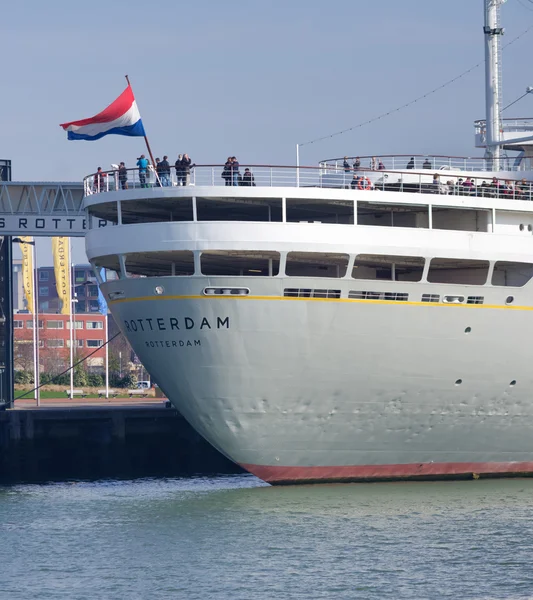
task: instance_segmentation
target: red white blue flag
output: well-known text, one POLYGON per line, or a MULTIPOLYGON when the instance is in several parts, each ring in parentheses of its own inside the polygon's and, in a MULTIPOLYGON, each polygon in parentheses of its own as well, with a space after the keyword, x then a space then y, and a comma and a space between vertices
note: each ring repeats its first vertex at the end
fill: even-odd
POLYGON ((128 86, 124 91, 117 99, 101 112, 90 118, 61 124, 62 128, 67 131, 69 140, 97 140, 108 134, 115 134, 129 136, 145 136, 144 128, 131 86, 128 86))

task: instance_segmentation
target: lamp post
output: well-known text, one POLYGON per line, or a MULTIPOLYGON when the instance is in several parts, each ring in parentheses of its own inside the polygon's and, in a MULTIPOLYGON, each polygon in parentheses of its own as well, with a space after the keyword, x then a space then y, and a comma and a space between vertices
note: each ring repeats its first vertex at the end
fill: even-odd
POLYGON ((33 315, 33 352, 34 374, 34 396, 37 406, 40 406, 40 392, 39 387, 40 381, 38 348, 39 340, 39 334, 38 329, 39 325, 38 314, 38 290, 37 269, 35 259, 35 240, 24 240, 19 237, 14 237, 12 241, 17 242, 22 245, 27 245, 32 246, 32 259, 33 267, 32 278, 34 290, 32 296, 32 302, 33 306, 31 308, 33 315))

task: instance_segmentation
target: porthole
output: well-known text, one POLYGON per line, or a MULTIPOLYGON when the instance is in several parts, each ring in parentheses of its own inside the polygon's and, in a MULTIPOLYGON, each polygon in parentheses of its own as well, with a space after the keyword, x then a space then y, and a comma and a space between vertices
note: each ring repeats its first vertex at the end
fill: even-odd
POLYGON ((161 286, 156 286, 154 290, 155 294, 160 295, 162 295, 164 292, 164 288, 161 286))
POLYGON ((463 379, 457 379, 455 382, 455 384, 456 386, 461 385, 463 381, 461 380, 463 379))
POLYGON ((512 380, 509 385, 512 387, 516 385, 517 381, 516 383, 516 380, 512 380))
POLYGON ((520 224, 519 226, 519 230, 522 231, 524 230, 524 224, 520 224))
POLYGON ((471 331, 471 327, 466 327, 465 330, 465 334, 469 334, 471 331))
POLYGON ((508 296, 506 299, 506 304, 508 305, 513 303, 514 301, 514 296, 508 296))

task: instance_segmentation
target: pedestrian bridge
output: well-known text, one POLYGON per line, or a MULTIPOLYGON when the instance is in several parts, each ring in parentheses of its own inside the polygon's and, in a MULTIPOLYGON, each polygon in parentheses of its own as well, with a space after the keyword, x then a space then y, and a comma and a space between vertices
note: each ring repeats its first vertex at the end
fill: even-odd
POLYGON ((17 236, 22 235, 51 237, 59 235, 73 237, 84 237, 87 229, 85 216, 82 206, 84 192, 83 183, 79 182, 0 182, 0 236, 17 236))

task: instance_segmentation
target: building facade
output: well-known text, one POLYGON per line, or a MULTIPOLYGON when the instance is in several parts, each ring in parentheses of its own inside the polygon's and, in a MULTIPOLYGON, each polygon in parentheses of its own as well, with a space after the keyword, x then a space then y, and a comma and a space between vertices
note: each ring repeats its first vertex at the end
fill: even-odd
MULTIPOLYGON (((75 265, 73 269, 73 280, 74 312, 79 313, 97 313, 99 310, 98 299, 98 286, 91 265, 75 265)), ((41 267, 37 268, 38 290, 38 311, 41 313, 59 313, 61 310, 61 303, 57 292, 55 275, 53 266, 41 267)))
MULTIPOLYGON (((70 328, 71 324, 69 315, 43 313, 38 315, 39 359, 40 371, 57 372, 67 367, 70 363, 70 328)), ((77 361, 91 354, 86 363, 89 370, 100 371, 104 368, 105 352, 106 315, 98 314, 76 314, 73 318, 73 344, 77 361)), ((13 315, 13 321, 15 345, 15 354, 14 361, 16 370, 33 370, 33 314, 20 312, 13 315)))

